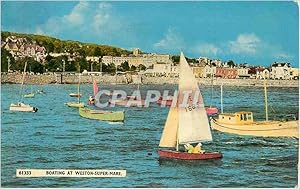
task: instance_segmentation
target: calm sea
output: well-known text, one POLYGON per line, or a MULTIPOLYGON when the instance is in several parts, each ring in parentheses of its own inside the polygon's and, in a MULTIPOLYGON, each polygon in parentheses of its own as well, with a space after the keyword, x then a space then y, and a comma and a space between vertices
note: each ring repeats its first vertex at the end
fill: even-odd
MULTIPOLYGON (((203 144, 205 151, 221 151, 224 156, 221 160, 205 161, 195 161, 159 160, 157 153, 158 146, 163 127, 168 113, 168 108, 161 108, 154 104, 148 108, 131 108, 117 107, 113 110, 125 110, 126 119, 124 124, 114 124, 81 118, 77 109, 66 107, 63 103, 74 100, 68 94, 77 90, 77 85, 57 85, 31 86, 35 90, 43 88, 46 94, 38 95, 31 99, 25 99, 25 102, 37 106, 40 110, 36 113, 10 113, 9 104, 18 100, 19 85, 2 85, 1 100, 1 181, 2 187, 295 187, 297 183, 298 141, 290 138, 279 139, 271 138, 247 137, 221 133, 213 130, 213 142, 203 144), (81 169, 127 169, 127 176, 123 178, 16 178, 16 168, 81 169)), ((253 111, 256 119, 264 120, 264 103, 263 88, 253 87, 224 87, 224 111, 229 112, 242 110, 253 111)), ((298 88, 269 88, 270 118, 278 118, 283 115, 298 112, 299 100, 298 88)), ((211 87, 200 86, 206 105, 220 106, 220 89, 216 85, 211 101, 211 87)), ((147 89, 167 89, 174 90, 176 85, 158 85, 143 85, 139 87, 144 94, 147 89)), ((124 89, 129 92, 134 90, 137 86, 119 85, 99 85, 99 89, 124 89)), ((83 99, 86 103, 88 96, 93 93, 91 85, 82 85, 83 99)), ((26 86, 27 91, 31 88, 26 86)))

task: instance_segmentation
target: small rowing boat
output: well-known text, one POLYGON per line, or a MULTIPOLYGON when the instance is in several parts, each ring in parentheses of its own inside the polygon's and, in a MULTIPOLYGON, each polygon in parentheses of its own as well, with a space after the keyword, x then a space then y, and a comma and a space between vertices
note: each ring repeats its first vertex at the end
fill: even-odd
POLYGON ((123 122, 125 118, 125 114, 124 111, 110 111, 96 110, 85 108, 79 108, 79 112, 80 116, 88 119, 92 119, 104 121, 119 122, 123 122))

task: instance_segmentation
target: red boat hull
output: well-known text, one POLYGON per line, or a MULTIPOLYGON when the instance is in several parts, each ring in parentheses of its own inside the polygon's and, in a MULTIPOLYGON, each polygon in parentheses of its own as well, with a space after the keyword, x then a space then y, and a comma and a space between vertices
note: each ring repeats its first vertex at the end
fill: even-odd
POLYGON ((214 115, 218 114, 218 108, 214 107, 205 107, 206 111, 208 115, 214 115))
POLYGON ((158 150, 158 153, 161 158, 182 159, 180 160, 200 160, 215 159, 222 158, 222 153, 216 152, 206 152, 202 154, 197 154, 182 152, 167 150, 158 150))

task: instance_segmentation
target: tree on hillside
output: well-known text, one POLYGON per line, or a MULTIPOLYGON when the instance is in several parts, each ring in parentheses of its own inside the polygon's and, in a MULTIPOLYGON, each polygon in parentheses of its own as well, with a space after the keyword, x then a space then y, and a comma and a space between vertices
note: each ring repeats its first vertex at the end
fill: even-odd
POLYGON ((122 63, 121 62, 120 69, 121 67, 121 71, 129 71, 130 69, 129 63, 126 61, 122 63))
POLYGON ((102 72, 113 73, 117 72, 116 71, 116 67, 114 63, 108 64, 104 64, 103 62, 102 67, 102 72))
POLYGON ((23 71, 25 64, 26 61, 27 63, 27 67, 26 71, 29 72, 31 69, 31 72, 38 73, 43 73, 44 71, 44 65, 43 65, 35 60, 31 57, 24 57, 26 58, 16 60, 14 65, 13 66, 13 70, 16 70, 23 71))
POLYGON ((77 71, 79 71, 79 69, 80 68, 80 73, 84 71, 85 70, 90 71, 90 67, 88 63, 84 57, 80 57, 82 58, 79 58, 75 61, 78 62, 80 67, 79 66, 79 68, 78 69, 78 63, 77 66, 77 71))
POLYGON ((31 70, 31 72, 38 73, 43 73, 44 71, 44 66, 40 63, 36 61, 32 58, 25 58, 25 60, 26 62, 27 60, 28 68, 27 70, 31 70))
POLYGON ((15 63, 15 61, 11 54, 5 49, 3 48, 1 48, 1 72, 7 72, 8 70, 8 57, 10 61, 10 67, 11 65, 10 69, 13 70, 15 63))
POLYGON ((227 65, 231 67, 235 67, 235 63, 231 60, 230 59, 227 63, 227 65))
POLYGON ((49 71, 51 72, 62 71, 62 66, 63 62, 62 64, 61 58, 60 60, 57 56, 57 58, 50 59, 49 61, 46 61, 45 68, 49 71))
POLYGON ((102 52, 100 48, 98 47, 97 46, 94 50, 93 56, 102 56, 102 52))

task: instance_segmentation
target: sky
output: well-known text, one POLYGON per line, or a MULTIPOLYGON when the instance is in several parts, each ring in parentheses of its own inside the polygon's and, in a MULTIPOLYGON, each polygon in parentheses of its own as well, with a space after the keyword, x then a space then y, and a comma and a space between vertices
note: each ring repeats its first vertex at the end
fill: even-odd
POLYGON ((181 2, 122 2, 84 1, 80 2, 72 1, 59 2, 55 1, 44 2, 16 1, 1 1, 1 23, 2 31, 7 31, 27 33, 47 35, 65 40, 74 40, 115 46, 131 50, 136 47, 145 52, 179 54, 182 50, 185 55, 192 58, 207 57, 212 59, 231 60, 237 63, 248 63, 254 65, 268 66, 275 61, 283 61, 290 62, 293 67, 299 67, 299 24, 298 7, 295 2, 204 2, 197 1, 181 2))

